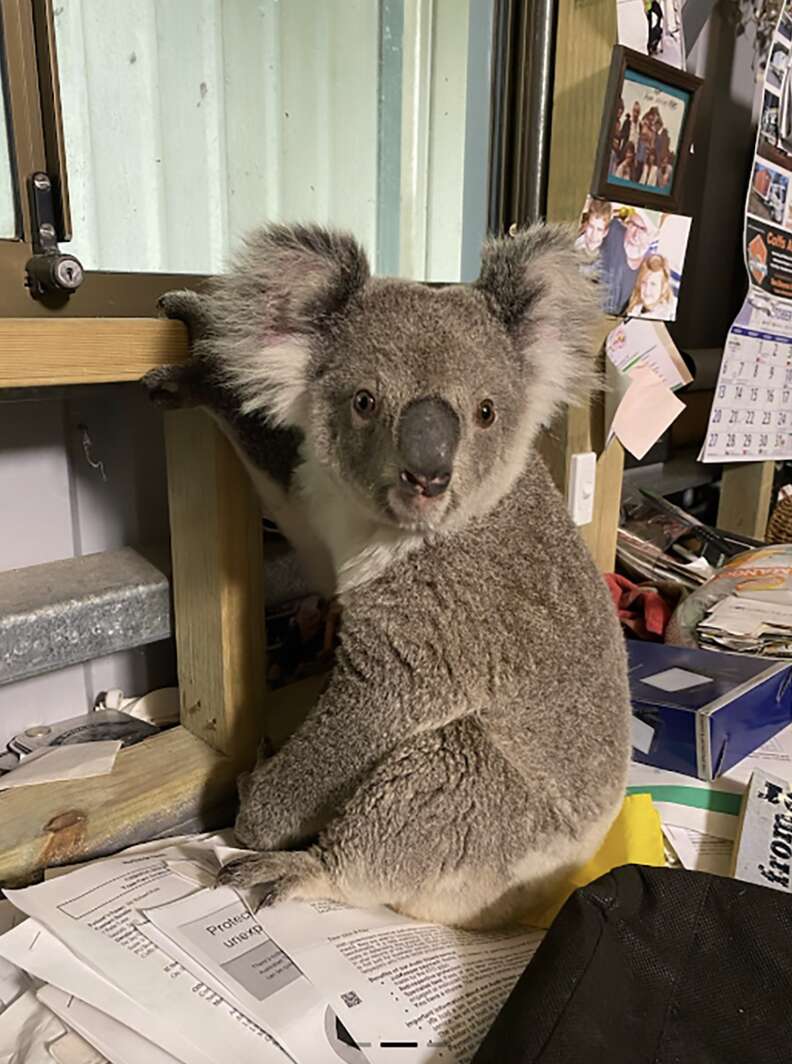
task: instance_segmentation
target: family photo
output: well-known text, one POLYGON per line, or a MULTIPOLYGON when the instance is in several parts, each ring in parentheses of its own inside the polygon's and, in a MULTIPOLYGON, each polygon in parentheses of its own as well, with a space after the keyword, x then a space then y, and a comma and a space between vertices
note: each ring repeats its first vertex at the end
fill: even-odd
POLYGON ((610 148, 608 171, 608 181, 612 184, 635 188, 644 188, 657 194, 669 195, 673 185, 674 173, 689 95, 685 90, 662 84, 629 69, 625 74, 621 96, 617 104, 610 148))
POLYGON ((689 218, 588 197, 582 217, 576 247, 584 260, 582 269, 597 280, 603 287, 602 307, 606 314, 674 321, 690 225, 689 218))

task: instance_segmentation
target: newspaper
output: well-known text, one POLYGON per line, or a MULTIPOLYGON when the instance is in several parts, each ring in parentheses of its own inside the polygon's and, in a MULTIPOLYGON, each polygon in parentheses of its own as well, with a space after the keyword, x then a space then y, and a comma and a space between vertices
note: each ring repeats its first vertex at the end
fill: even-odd
POLYGON ((698 624, 697 633, 702 646, 712 645, 731 650, 775 657, 792 656, 792 603, 785 601, 769 601, 765 598, 757 599, 735 593, 721 599, 709 608, 707 616, 698 624))
POLYGON ((739 832, 735 846, 733 876, 737 879, 790 893, 792 889, 792 877, 790 873, 790 857, 792 853, 792 785, 786 780, 762 770, 755 770, 751 776, 743 803, 739 832))
POLYGON ((486 933, 460 931, 410 920, 384 907, 362 910, 324 901, 286 902, 257 914, 262 926, 336 1008, 343 1023, 372 1064, 393 1061, 396 1055, 415 1064, 463 1064, 471 1059, 503 1003, 540 944, 544 931, 521 930, 486 933), (410 1048, 411 1054, 394 1054, 394 1048, 410 1048))
POLYGON ((198 890, 195 880, 171 870, 164 850, 159 854, 132 854, 94 864, 36 886, 6 893, 13 904, 47 928, 64 946, 129 998, 192 1046, 188 1064, 212 1064, 229 1058, 237 1064, 284 1064, 285 1055, 270 1034, 243 1015, 236 1006, 203 983, 154 944, 140 931, 145 918, 139 911, 143 905, 165 904, 198 890))

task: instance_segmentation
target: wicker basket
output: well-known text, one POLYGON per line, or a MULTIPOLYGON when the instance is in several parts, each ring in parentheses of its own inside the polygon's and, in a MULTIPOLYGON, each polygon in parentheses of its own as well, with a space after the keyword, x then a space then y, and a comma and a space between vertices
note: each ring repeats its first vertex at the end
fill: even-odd
POLYGON ((780 544, 785 543, 792 543, 792 496, 787 496, 778 502, 770 517, 766 538, 768 543, 780 544))

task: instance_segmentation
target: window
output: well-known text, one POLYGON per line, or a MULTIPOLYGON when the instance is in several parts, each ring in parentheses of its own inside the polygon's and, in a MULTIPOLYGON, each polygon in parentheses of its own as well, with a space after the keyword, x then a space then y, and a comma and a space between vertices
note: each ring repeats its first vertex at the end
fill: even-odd
MULTIPOLYGON (((265 221, 317 221, 351 230, 366 247, 376 272, 439 281, 466 280, 476 275, 479 248, 486 229, 492 0, 169 0, 0 0, 23 23, 26 9, 48 25, 55 43, 72 235, 61 249, 78 257, 88 274, 83 287, 70 301, 68 312, 93 313, 87 306, 112 288, 111 278, 123 273, 126 313, 152 313, 156 291, 221 270, 244 232, 265 221)), ((51 103, 41 92, 42 120, 51 103)))
POLYGON ((15 238, 18 234, 18 228, 16 194, 14 175, 11 164, 10 133, 7 120, 7 92, 3 67, 0 55, 0 239, 15 238))

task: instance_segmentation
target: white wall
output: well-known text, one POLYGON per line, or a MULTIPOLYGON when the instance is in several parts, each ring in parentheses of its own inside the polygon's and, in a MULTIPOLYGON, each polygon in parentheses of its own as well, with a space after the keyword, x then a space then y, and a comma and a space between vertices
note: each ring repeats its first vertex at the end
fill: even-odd
MULTIPOLYGON (((32 402, 0 402, 0 570, 7 570, 129 545, 166 544, 168 535, 166 492, 161 415, 139 388, 128 386, 76 391, 72 396, 32 402), (101 460, 106 478, 86 460, 83 442, 86 429, 92 444, 89 454, 93 461, 101 460)), ((98 692, 116 686, 136 695, 174 679, 172 649, 167 643, 112 656, 0 687, 0 749, 19 730, 36 723, 48 723, 87 712, 98 692)))
MULTIPOLYGON (((367 247, 373 261, 421 279, 459 280, 463 226, 481 227, 487 204, 463 206, 468 83, 469 0, 59 0, 55 14, 74 232, 71 249, 88 269, 218 272, 243 232, 264 220, 319 221, 351 229, 367 247), (377 247, 384 216, 407 219, 400 227, 404 248, 398 262, 377 247), (399 168, 399 181, 391 180, 394 159, 399 168), (401 79, 392 64, 402 55, 401 79)), ((488 73, 479 66, 481 96, 489 97, 488 73)), ((490 22, 478 20, 488 35, 490 22)))

